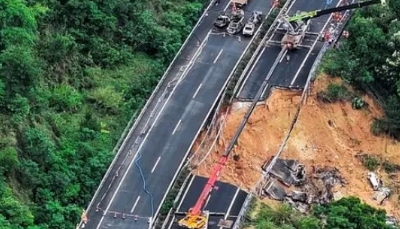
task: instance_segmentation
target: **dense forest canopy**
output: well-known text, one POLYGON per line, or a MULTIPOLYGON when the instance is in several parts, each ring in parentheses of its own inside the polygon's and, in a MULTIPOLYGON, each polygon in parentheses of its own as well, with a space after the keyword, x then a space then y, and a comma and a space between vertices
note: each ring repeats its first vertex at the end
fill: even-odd
POLYGON ((308 215, 304 215, 299 212, 288 205, 281 205, 274 209, 263 205, 252 221, 251 224, 255 226, 256 229, 336 229, 393 229, 395 228, 386 224, 386 213, 382 210, 378 210, 361 202, 360 199, 353 197, 345 198, 338 201, 318 206, 308 215))
POLYGON ((0 0, 0 208, 0 229, 28 228, 32 229, 57 228, 74 228, 79 219, 82 208, 86 207, 113 157, 112 150, 116 142, 132 115, 139 110, 200 15, 204 2, 199 0, 19 0, 0 0))
POLYGON ((351 36, 345 40, 340 42, 339 48, 329 52, 325 59, 323 66, 327 73, 333 76, 340 76, 359 90, 373 92, 383 104, 385 112, 385 117, 376 121, 372 127, 373 132, 378 134, 384 133, 400 139, 400 35, 400 0, 387 0, 388 4, 386 7, 378 5, 356 10, 346 28, 351 36))

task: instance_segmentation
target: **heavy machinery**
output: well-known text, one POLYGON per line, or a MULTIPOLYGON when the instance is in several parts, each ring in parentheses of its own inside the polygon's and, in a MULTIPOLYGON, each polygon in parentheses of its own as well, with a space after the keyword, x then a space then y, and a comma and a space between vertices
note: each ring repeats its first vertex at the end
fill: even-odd
POLYGON ((249 0, 232 0, 231 2, 233 3, 235 7, 242 8, 246 5, 248 4, 249 0))
POLYGON ((369 0, 371 1, 366 1, 337 7, 320 10, 313 11, 309 12, 297 12, 294 16, 290 16, 290 17, 286 15, 280 18, 281 24, 286 31, 284 36, 281 41, 281 46, 290 49, 295 49, 300 45, 309 29, 310 19, 322 16, 328 14, 362 7, 380 3, 383 5, 387 5, 385 0, 369 0))
POLYGON ((208 220, 208 212, 203 212, 203 208, 217 181, 219 177, 221 171, 225 165, 228 159, 229 151, 225 154, 224 154, 214 168, 211 175, 208 180, 196 203, 188 212, 186 216, 182 219, 177 222, 182 227, 193 229, 202 229, 206 228, 208 220))
POLYGON ((245 36, 253 36, 257 25, 261 23, 262 19, 262 12, 260 11, 254 11, 248 21, 245 25, 243 29, 242 34, 245 36))

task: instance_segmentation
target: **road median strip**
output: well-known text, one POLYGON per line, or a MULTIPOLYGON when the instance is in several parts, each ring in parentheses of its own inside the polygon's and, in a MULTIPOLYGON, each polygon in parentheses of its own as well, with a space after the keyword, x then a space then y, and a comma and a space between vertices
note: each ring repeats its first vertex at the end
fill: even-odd
MULTIPOLYGON (((247 64, 249 63, 251 57, 257 49, 258 47, 269 30, 270 26, 274 24, 276 18, 280 12, 281 8, 277 8, 270 11, 263 22, 252 40, 252 42, 236 67, 232 76, 228 84, 225 89, 224 98, 233 98, 233 90, 247 64)), ((165 221, 169 221, 168 217, 178 209, 176 209, 179 198, 178 194, 183 190, 190 187, 185 187, 185 181, 190 174, 188 167, 184 167, 179 173, 178 177, 169 191, 163 203, 162 203, 160 211, 158 215, 155 223, 154 228, 159 229, 165 227, 165 221)), ((281 0, 281 6, 285 4, 286 0, 281 0)))

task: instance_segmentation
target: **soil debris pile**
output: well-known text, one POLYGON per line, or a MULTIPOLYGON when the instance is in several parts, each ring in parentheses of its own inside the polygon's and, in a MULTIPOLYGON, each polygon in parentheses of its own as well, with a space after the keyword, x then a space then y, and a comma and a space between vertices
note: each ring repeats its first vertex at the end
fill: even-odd
MULTIPOLYGON (((238 185, 246 190, 250 190, 261 177, 262 166, 267 158, 276 154, 278 148, 284 136, 285 131, 287 130, 297 108, 292 104, 299 104, 301 93, 297 92, 286 91, 283 93, 273 93, 268 101, 258 105, 251 116, 245 128, 231 154, 232 158, 228 162, 221 175, 221 180, 238 185)), ((240 124, 247 110, 248 106, 244 103, 238 103, 233 106, 226 118, 226 122, 220 135, 216 139, 217 141, 210 154, 204 153, 200 155, 198 152, 208 152, 212 144, 205 144, 201 146, 204 149, 197 149, 204 138, 200 138, 198 144, 197 142, 192 150, 198 154, 193 156, 194 160, 191 161, 192 165, 197 168, 193 173, 204 176, 209 175, 216 162, 225 150, 240 124)))
MULTIPOLYGON (((368 103, 369 107, 359 110, 353 110, 351 102, 324 103, 317 99, 317 93, 326 88, 330 83, 339 81, 324 77, 319 77, 314 83, 306 103, 302 107, 298 120, 282 154, 281 159, 295 159, 305 166, 305 170, 311 174, 319 168, 333 168, 339 172, 342 180, 347 183, 337 188, 335 184, 332 193, 340 193, 336 196, 358 196, 369 204, 376 207, 385 208, 388 213, 399 216, 400 171, 396 168, 400 165, 400 143, 389 138, 371 134, 370 127, 374 119, 382 115, 381 109, 367 96, 363 96, 363 100, 368 103), (391 190, 390 198, 381 205, 373 197, 375 192, 368 179, 368 169, 376 174, 385 186, 391 190), (375 159, 361 160, 358 155, 365 155, 375 159)), ((231 154, 232 156, 221 175, 221 180, 237 185, 246 190, 251 190, 262 175, 262 167, 266 161, 276 154, 300 103, 300 93, 293 91, 274 89, 269 97, 264 103, 257 106, 231 154)), ((226 124, 209 156, 204 159, 204 155, 197 155, 198 160, 192 160, 193 164, 198 165, 194 173, 204 176, 208 176, 234 134, 241 121, 247 109, 245 104, 234 105, 226 119, 226 124), (202 163, 198 164, 201 158, 202 163)), ((201 147, 209 149, 211 145, 206 145, 201 147)), ((280 194, 278 188, 276 193, 280 194)))

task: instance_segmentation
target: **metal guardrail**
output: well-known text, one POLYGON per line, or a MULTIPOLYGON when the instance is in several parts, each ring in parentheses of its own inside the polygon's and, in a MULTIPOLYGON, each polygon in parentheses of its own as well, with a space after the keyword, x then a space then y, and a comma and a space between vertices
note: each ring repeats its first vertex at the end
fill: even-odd
MULTIPOLYGON (((262 48, 263 48, 267 41, 273 34, 270 34, 272 30, 273 29, 280 25, 279 24, 278 20, 281 16, 281 15, 292 7, 292 5, 289 5, 295 2, 295 0, 287 0, 284 5, 280 8, 280 12, 278 14, 265 34, 265 35, 249 61, 242 73, 234 89, 233 94, 236 97, 238 97, 240 93, 243 86, 245 86, 241 84, 244 83, 243 80, 246 80, 246 76, 248 77, 250 74, 255 60, 257 59, 260 52, 262 48)), ((274 10, 272 7, 271 9, 267 16, 274 10)))
MULTIPOLYGON (((217 98, 221 98, 219 103, 217 107, 220 107, 222 104, 224 100, 225 94, 226 96, 226 91, 228 87, 228 83, 231 79, 238 66, 242 60, 244 56, 247 52, 249 48, 254 41, 254 40, 259 34, 261 32, 262 26, 265 20, 263 20, 263 22, 259 27, 254 35, 251 39, 248 45, 239 58, 237 62, 233 68, 229 76, 217 97, 216 101, 219 99, 217 98)), ((190 147, 189 148, 189 152, 197 138, 196 136, 192 142, 190 147)), ((202 126, 196 135, 197 137, 204 125, 204 122, 202 126)), ((177 170, 180 171, 181 167, 177 170)), ((215 103, 214 105, 211 107, 215 107, 215 103)), ((164 219, 167 221, 168 219, 169 218, 164 219)), ((206 118, 205 121, 207 120, 206 118)))
MULTIPOLYGON (((221 98, 219 104, 218 104, 211 122, 210 126, 213 126, 216 120, 217 120, 217 116, 222 105, 225 100, 227 94, 225 89, 221 98)), ((273 10, 272 7, 271 9, 267 14, 262 22, 256 31, 250 42, 250 46, 254 40, 258 37, 261 32, 263 26, 266 20, 270 14, 273 10)), ((212 128, 208 128, 207 133, 206 133, 204 138, 199 145, 198 150, 203 146, 208 135, 211 131, 212 128)), ((235 96, 236 85, 235 88, 229 101, 230 104, 235 97, 234 94, 235 96)), ((195 155, 196 155, 197 151, 196 149, 196 152, 192 154, 192 155, 188 160, 187 164, 185 165, 188 165, 195 155)), ((250 61, 246 66, 245 70, 250 64, 250 61)), ((242 73, 240 77, 238 83, 242 77, 243 73, 242 73)), ((244 53, 246 56, 247 52, 247 48, 246 51, 244 53)), ((253 55, 252 58, 253 60, 253 55)))
MULTIPOLYGON (((218 94, 211 108, 216 107, 215 106, 218 101, 218 100, 226 90, 228 87, 228 83, 231 79, 238 65, 239 65, 245 54, 248 50, 250 46, 250 45, 254 40, 256 36, 260 31, 262 27, 259 27, 256 32, 256 33, 251 39, 249 43, 241 55, 233 68, 224 84, 218 94)), ((185 159, 192 148, 197 138, 204 126, 207 120, 207 118, 203 121, 203 122, 201 126, 195 136, 196 136, 191 143, 185 157, 185 159)), ((177 171, 173 179, 174 182, 176 178, 180 171, 184 165, 183 160, 177 171)), ((172 181, 170 185, 162 200, 163 203, 165 199, 165 198, 169 191, 173 183, 172 181)), ((155 214, 156 218, 161 207, 161 204, 155 214)), ((209 117, 212 111, 212 109, 210 109, 210 110, 207 115, 208 118, 209 117)))
MULTIPOLYGON (((180 55, 183 49, 187 44, 195 31, 199 25, 202 21, 207 15, 208 10, 214 5, 216 0, 211 0, 208 6, 204 9, 202 14, 182 45, 166 70, 164 74, 150 96, 138 116, 135 120, 136 113, 132 117, 128 123, 116 145, 113 150, 113 152, 117 151, 117 152, 114 158, 99 185, 93 197, 88 206, 86 211, 88 211, 93 207, 94 201, 97 197, 100 191, 103 186, 105 181, 108 177, 112 169, 118 158, 119 158, 123 148, 125 147, 127 141, 131 136, 133 131, 138 125, 142 120, 143 115, 144 115, 155 96, 163 84, 168 75, 168 74, 176 60, 180 55), (132 127, 133 120, 135 121, 132 127)), ((82 223, 82 219, 78 225, 81 226, 83 222, 82 223)))
MULTIPOLYGON (((247 74, 250 67, 259 54, 260 51, 266 41, 269 37, 269 34, 274 25, 274 24, 278 23, 279 16, 288 9, 289 4, 291 4, 293 0, 289 0, 285 2, 286 3, 282 6, 281 10, 275 19, 271 26, 266 33, 256 50, 245 69, 240 77, 241 78, 234 90, 234 92, 232 98, 234 98, 240 84, 240 82, 247 74)), ((253 198, 253 196, 250 192, 246 197, 246 198, 239 213, 234 225, 233 225, 232 229, 239 229, 247 211, 250 204, 253 198)))

